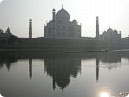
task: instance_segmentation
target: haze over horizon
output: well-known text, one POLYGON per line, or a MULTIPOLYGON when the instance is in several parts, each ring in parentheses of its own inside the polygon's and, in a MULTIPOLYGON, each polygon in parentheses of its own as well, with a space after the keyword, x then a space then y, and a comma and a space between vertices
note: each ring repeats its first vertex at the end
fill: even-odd
POLYGON ((105 30, 106 30, 110 27, 114 30, 122 31, 122 37, 127 37, 129 34, 129 26, 128 28, 129 22, 129 5, 129 1, 127 0, 80 0, 54 0, 3 0, 3 1, 0 5, 0 14, 1 12, 0 21, 0 29, 6 30, 8 26, 9 28, 10 26, 11 31, 13 34, 18 36, 19 37, 28 37, 29 21, 30 17, 33 21, 33 37, 43 37, 44 33, 44 23, 45 25, 47 20, 49 22, 52 18, 52 9, 55 8, 57 13, 62 7, 62 3, 65 9, 68 11, 71 16, 71 21, 75 19, 77 20, 80 25, 81 22, 82 28, 82 36, 89 37, 95 37, 96 23, 96 16, 99 16, 100 34, 105 30))

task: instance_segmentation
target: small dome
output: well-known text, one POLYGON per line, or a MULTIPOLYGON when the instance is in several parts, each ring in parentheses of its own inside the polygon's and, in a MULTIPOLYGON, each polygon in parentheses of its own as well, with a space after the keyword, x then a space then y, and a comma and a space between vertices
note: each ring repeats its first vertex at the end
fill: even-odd
POLYGON ((114 31, 110 28, 106 31, 110 33, 114 31))
POLYGON ((57 12, 56 17, 57 20, 64 20, 69 21, 70 19, 70 15, 66 10, 62 8, 62 9, 57 12))
POLYGON ((32 19, 28 20, 31 22, 32 22, 32 19))
POLYGON ((55 11, 54 7, 52 11, 55 12, 56 10, 55 11))
POLYGON ((74 19, 72 22, 72 23, 77 24, 77 20, 74 19))

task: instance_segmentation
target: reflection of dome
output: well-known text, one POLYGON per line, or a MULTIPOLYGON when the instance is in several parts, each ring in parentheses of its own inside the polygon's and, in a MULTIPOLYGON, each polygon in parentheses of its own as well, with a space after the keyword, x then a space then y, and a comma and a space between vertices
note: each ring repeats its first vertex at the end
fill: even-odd
POLYGON ((62 8, 62 9, 57 12, 56 17, 57 20, 64 20, 69 21, 70 19, 70 15, 66 10, 62 8))

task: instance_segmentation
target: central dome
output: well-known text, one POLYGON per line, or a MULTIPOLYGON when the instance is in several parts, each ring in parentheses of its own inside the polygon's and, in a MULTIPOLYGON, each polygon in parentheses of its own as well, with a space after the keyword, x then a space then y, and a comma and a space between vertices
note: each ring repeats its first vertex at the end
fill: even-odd
POLYGON ((62 9, 57 12, 56 17, 57 20, 64 20, 69 21, 70 19, 70 15, 66 10, 62 8, 62 9))

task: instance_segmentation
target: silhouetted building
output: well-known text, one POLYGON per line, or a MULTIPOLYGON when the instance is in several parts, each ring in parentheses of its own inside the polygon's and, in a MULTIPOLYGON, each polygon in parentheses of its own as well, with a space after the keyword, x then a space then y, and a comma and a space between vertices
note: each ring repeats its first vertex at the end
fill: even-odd
POLYGON ((32 38, 32 19, 30 19, 29 22, 29 38, 32 38))
POLYGON ((96 20, 96 39, 100 38, 99 37, 99 17, 97 15, 96 20))
POLYGON ((51 21, 44 26, 44 37, 47 38, 80 38, 81 36, 81 25, 78 25, 77 21, 76 20, 70 21, 70 14, 62 7, 63 8, 56 13, 56 11, 54 8, 52 12, 53 16, 51 21))
POLYGON ((120 40, 121 38, 121 30, 119 34, 117 30, 112 30, 110 27, 106 32, 105 30, 101 36, 100 34, 100 39, 103 40, 107 40, 111 41, 116 40, 120 40))

